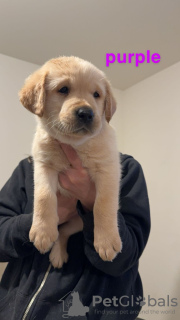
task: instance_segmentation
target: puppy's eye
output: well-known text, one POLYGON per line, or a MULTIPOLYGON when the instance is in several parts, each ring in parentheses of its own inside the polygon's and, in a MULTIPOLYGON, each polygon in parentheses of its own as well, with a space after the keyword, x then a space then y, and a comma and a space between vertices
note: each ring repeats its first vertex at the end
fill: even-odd
POLYGON ((100 96, 98 92, 96 92, 98 91, 94 92, 93 96, 95 97, 93 98, 99 98, 100 96))
POLYGON ((66 86, 63 87, 59 90, 57 91, 63 94, 68 94, 69 92, 69 88, 66 86))

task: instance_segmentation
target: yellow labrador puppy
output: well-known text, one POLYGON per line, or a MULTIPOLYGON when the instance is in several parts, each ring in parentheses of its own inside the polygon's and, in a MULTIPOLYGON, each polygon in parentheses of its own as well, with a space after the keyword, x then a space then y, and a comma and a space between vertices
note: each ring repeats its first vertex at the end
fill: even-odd
POLYGON ((115 132, 109 124, 111 118, 116 109, 116 104, 111 91, 110 85, 103 72, 90 63, 76 57, 60 57, 46 62, 41 68, 27 78, 24 86, 19 93, 20 100, 25 107, 37 116, 38 124, 33 143, 32 153, 34 160, 34 181, 35 185, 34 196, 34 208, 33 221, 29 236, 30 240, 41 253, 45 253, 51 249, 50 260, 54 267, 60 268, 68 259, 67 250, 67 242, 70 235, 83 229, 82 221, 79 216, 64 224, 58 230, 57 199, 57 193, 59 189, 62 194, 70 196, 58 183, 58 173, 68 169, 70 164, 62 150, 59 142, 71 145, 76 151, 82 162, 83 167, 87 168, 88 172, 96 187, 96 197, 94 207, 94 247, 103 260, 112 261, 121 250, 122 245, 118 230, 117 216, 120 181, 120 162, 116 144, 115 132))

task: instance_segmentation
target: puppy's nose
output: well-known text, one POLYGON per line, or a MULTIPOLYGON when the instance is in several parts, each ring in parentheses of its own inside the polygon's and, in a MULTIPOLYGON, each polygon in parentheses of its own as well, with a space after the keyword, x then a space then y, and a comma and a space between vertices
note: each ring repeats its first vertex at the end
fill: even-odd
POLYGON ((76 114, 78 118, 81 122, 88 123, 92 122, 94 117, 94 114, 91 108, 87 107, 83 107, 79 108, 76 112, 76 114))

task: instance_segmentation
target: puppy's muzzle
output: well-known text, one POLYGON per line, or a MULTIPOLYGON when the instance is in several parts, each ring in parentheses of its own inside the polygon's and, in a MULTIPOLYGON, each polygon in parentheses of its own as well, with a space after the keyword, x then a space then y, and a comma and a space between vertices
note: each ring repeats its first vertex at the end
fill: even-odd
POLYGON ((80 107, 80 108, 76 110, 76 117, 79 123, 80 122, 84 124, 91 124, 93 121, 94 115, 93 110, 89 107, 84 106, 80 107))

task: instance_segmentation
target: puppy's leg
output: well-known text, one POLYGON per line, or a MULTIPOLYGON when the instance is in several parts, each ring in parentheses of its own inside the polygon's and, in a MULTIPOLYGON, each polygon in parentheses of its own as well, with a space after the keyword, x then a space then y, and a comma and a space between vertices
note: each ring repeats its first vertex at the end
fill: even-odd
POLYGON ((35 183, 34 198, 34 207, 33 222, 30 231, 29 235, 30 241, 34 243, 35 247, 42 253, 49 251, 53 244, 58 238, 58 230, 57 199, 56 195, 58 182, 58 172, 38 162, 34 162, 34 179, 35 183))
POLYGON ((96 180, 96 187, 97 193, 95 202, 94 207, 94 245, 96 250, 104 261, 112 261, 116 257, 117 253, 121 251, 122 245, 118 229, 117 217, 117 213, 119 205, 119 200, 118 202, 119 194, 119 184, 120 176, 116 170, 111 167, 108 171, 99 173, 96 180))
POLYGON ((62 224, 59 229, 59 236, 57 240, 54 244, 49 257, 51 262, 55 269, 56 268, 61 268, 63 264, 67 262, 68 260, 67 246, 68 240, 71 235, 80 231, 83 229, 83 223, 81 218, 78 215, 76 216, 66 223, 62 224))

